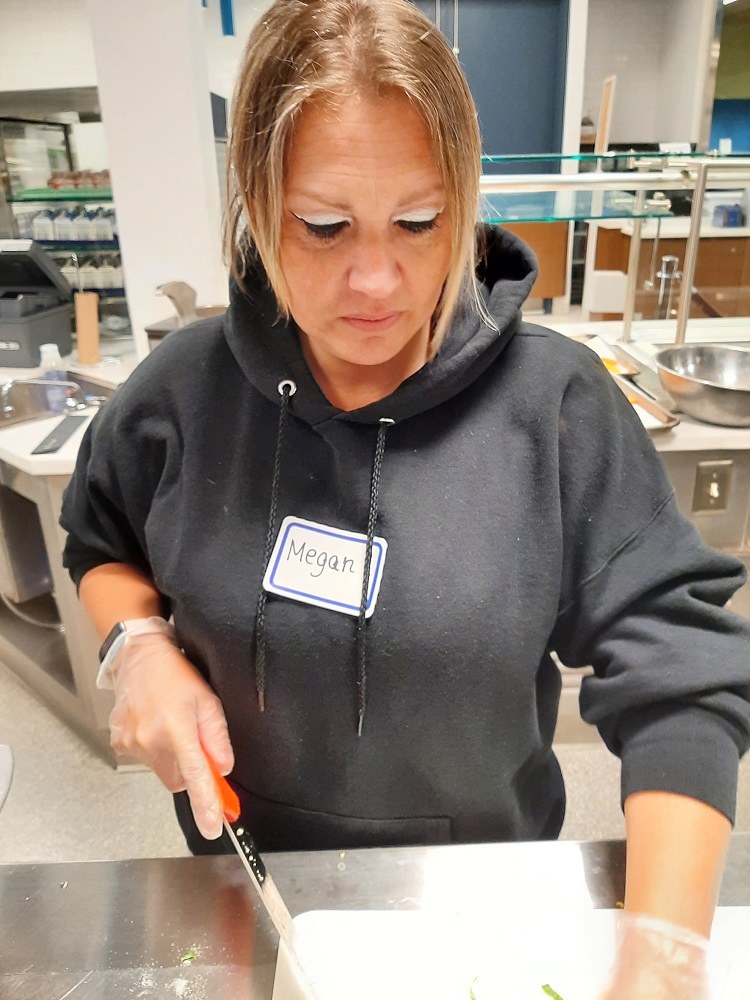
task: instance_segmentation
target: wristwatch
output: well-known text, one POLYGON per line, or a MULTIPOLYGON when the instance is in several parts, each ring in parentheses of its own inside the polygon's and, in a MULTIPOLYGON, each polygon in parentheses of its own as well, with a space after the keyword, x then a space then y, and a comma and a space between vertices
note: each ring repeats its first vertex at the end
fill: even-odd
POLYGON ((127 626, 126 622, 122 621, 115 624, 107 636, 99 651, 98 657, 100 665, 104 662, 112 648, 117 644, 117 649, 121 648, 124 637, 127 633, 127 626))
POLYGON ((162 634, 174 639, 174 628, 172 624, 157 616, 147 618, 127 620, 116 623, 105 639, 99 651, 99 659, 100 665, 96 680, 96 687, 100 689, 112 689, 113 685, 109 673, 111 667, 129 638, 135 635, 148 634, 162 634))

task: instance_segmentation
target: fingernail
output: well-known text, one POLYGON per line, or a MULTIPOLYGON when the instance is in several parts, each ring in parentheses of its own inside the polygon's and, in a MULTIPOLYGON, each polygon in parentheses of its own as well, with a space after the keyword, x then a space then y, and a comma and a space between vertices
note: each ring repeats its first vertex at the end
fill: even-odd
POLYGON ((203 835, 208 839, 217 839, 221 834, 223 828, 221 814, 216 806, 211 806, 205 810, 203 827, 205 831, 203 835))

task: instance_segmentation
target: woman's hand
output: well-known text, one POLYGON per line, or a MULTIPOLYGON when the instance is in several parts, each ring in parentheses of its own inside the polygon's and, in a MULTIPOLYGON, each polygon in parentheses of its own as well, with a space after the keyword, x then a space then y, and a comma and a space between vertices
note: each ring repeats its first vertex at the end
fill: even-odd
POLYGON ((622 915, 618 933, 618 948, 610 983, 600 1000, 708 1000, 709 994, 707 971, 708 940, 690 930, 646 916, 626 913, 622 915))
POLYGON ((220 800, 205 755, 209 754, 223 775, 232 770, 234 759, 222 705, 193 665, 186 659, 169 637, 158 633, 130 636, 109 671, 115 694, 115 705, 110 716, 111 744, 118 754, 134 757, 151 768, 170 792, 187 790, 196 822, 201 834, 208 839, 216 839, 222 832, 222 814, 220 800))

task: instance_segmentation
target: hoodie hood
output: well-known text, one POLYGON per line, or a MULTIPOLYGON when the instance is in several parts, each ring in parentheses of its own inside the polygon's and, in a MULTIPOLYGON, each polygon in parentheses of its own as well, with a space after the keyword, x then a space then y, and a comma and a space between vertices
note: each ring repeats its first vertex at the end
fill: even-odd
POLYGON ((277 303, 259 258, 249 263, 243 290, 233 280, 230 290, 230 303, 225 320, 225 335, 230 348, 244 374, 260 393, 279 406, 279 382, 291 378, 298 389, 289 405, 294 416, 314 426, 332 419, 374 425, 385 416, 397 423, 448 401, 477 379, 501 353, 515 334, 521 322, 521 309, 538 275, 537 261, 531 249, 516 236, 498 226, 483 226, 478 234, 486 246, 477 273, 482 298, 497 327, 497 331, 486 325, 467 295, 460 300, 439 355, 399 386, 389 397, 347 413, 336 408, 325 398, 305 362, 295 321, 279 319, 277 303))

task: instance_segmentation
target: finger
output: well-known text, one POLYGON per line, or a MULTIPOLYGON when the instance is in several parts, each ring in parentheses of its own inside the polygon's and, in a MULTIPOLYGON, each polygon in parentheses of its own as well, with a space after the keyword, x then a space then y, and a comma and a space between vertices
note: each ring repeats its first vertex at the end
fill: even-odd
POLYGON ((216 839, 221 835, 223 817, 219 795, 207 761, 196 735, 196 740, 177 749, 177 763, 185 783, 196 824, 202 835, 208 839, 216 839))
POLYGON ((185 790, 186 785, 177 763, 174 751, 171 746, 155 747, 154 742, 137 738, 133 727, 122 713, 118 716, 113 712, 110 718, 110 744, 118 755, 128 757, 139 761, 151 769, 169 792, 175 793, 185 790))
POLYGON ((148 764, 167 790, 173 794, 186 790, 186 784, 180 770, 173 752, 169 750, 165 750, 156 754, 149 760, 148 764))
POLYGON ((197 706, 197 715, 199 738, 204 750, 211 758, 222 775, 230 773, 234 767, 234 754, 229 737, 226 719, 220 702, 217 697, 201 698, 197 706))

